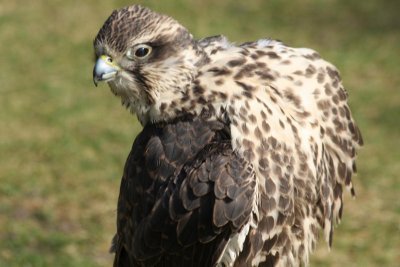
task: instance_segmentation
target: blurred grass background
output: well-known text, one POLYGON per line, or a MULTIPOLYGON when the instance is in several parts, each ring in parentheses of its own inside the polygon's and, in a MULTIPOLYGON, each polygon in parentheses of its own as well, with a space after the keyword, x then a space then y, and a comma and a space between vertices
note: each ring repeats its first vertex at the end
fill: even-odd
MULTIPOLYGON (((134 117, 124 110, 105 85, 95 88, 92 83, 93 52, 92 41, 98 30, 113 9, 128 5, 134 1, 89 0, 85 1, 38 0, 34 1, 13 0, 0 2, 0 49, 1 53, 0 76, 0 266, 111 266, 112 256, 107 251, 115 229, 115 211, 121 173, 133 139, 140 129, 134 117)), ((239 42, 268 37, 279 39, 290 45, 314 48, 340 69, 345 85, 349 92, 352 111, 362 131, 366 145, 360 152, 358 163, 359 174, 355 178, 357 200, 346 197, 344 220, 335 233, 333 249, 329 252, 324 242, 320 242, 317 250, 311 259, 311 266, 400 266, 400 125, 400 2, 372 0, 360 1, 319 0, 271 1, 254 0, 238 1, 228 0, 146 1, 135 1, 172 16, 189 28, 197 38, 223 33, 231 40, 239 42)))

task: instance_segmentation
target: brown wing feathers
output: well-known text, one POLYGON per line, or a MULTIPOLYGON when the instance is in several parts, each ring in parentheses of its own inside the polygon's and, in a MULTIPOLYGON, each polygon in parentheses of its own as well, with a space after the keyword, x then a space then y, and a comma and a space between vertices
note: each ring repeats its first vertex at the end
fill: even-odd
POLYGON ((238 231, 248 221, 252 205, 255 185, 254 176, 250 165, 233 152, 222 123, 205 121, 199 118, 190 118, 176 121, 167 125, 148 125, 137 138, 126 163, 124 175, 122 180, 118 210, 118 236, 115 266, 124 266, 122 261, 130 261, 131 266, 212 266, 219 257, 231 233, 238 231))

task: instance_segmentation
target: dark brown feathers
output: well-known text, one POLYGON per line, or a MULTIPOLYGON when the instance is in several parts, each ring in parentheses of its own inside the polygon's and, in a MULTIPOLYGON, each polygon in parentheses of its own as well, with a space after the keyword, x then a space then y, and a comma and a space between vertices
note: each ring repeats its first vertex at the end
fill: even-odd
POLYGON ((254 174, 249 164, 242 159, 232 150, 224 124, 217 121, 206 121, 200 118, 180 119, 166 125, 147 125, 136 139, 126 163, 124 174, 121 185, 118 207, 118 233, 117 231, 115 266, 213 266, 219 258, 230 235, 239 231, 249 219, 255 186, 254 174))

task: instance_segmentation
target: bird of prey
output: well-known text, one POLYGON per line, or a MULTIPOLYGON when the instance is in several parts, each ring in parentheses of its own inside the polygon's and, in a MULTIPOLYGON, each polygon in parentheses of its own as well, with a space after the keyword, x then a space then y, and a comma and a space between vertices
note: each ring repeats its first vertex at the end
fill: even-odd
POLYGON ((352 117, 347 101, 348 97, 336 68, 311 49, 290 47, 279 41, 266 39, 238 44, 231 43, 223 36, 215 36, 197 40, 175 20, 137 4, 114 11, 101 28, 94 41, 96 61, 93 73, 94 82, 105 81, 124 106, 137 116, 144 129, 136 138, 126 162, 121 183, 117 212, 117 232, 113 240, 112 249, 115 253, 114 266, 306 266, 321 229, 330 247, 332 242, 333 226, 340 221, 342 213, 342 190, 347 189, 354 195, 351 177, 355 170, 356 151, 362 144, 361 134, 352 117))

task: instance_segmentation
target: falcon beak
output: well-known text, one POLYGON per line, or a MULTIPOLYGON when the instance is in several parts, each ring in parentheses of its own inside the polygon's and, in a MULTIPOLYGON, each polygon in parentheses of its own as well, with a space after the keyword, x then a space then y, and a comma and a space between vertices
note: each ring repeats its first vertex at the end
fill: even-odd
POLYGON ((115 78, 118 71, 119 71, 119 67, 114 63, 111 57, 105 55, 101 55, 97 60, 94 67, 93 72, 93 81, 96 87, 99 81, 109 81, 115 78))

